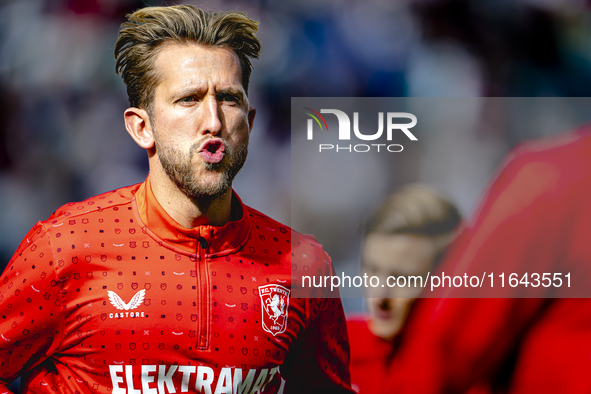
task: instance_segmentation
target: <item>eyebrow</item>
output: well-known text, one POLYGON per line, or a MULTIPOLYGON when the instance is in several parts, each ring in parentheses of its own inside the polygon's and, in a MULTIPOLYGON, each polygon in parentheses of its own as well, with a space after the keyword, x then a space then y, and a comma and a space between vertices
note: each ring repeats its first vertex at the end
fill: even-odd
POLYGON ((234 95, 238 97, 242 100, 244 99, 244 93, 243 89, 238 89, 233 87, 229 87, 227 88, 223 88, 219 90, 216 90, 216 94, 229 94, 234 95))
MULTIPOLYGON (((180 98, 201 93, 203 90, 207 90, 207 88, 203 88, 198 86, 192 86, 182 90, 176 94, 175 94, 170 98, 173 99, 180 98)), ((244 90, 240 88, 232 87, 226 87, 215 91, 215 95, 222 94, 230 94, 238 97, 242 101, 244 101, 245 95, 244 90)))

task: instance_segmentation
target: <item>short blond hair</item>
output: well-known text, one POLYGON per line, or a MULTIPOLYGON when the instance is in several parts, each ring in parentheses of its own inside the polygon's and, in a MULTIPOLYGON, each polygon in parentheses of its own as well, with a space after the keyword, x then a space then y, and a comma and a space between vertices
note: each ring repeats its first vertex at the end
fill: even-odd
POLYGON ((445 248, 453 238, 454 232, 461 223, 461 216, 455 205, 428 186, 417 184, 411 184, 389 195, 366 223, 364 230, 365 237, 371 233, 390 234, 388 235, 401 234, 424 236, 432 239, 436 242, 438 253, 445 248))
POLYGON ((128 20, 121 25, 114 52, 116 60, 116 72, 121 75, 126 85, 130 106, 150 110, 155 89, 160 81, 155 68, 155 58, 163 44, 168 42, 187 43, 195 43, 204 45, 225 47, 236 53, 240 62, 243 87, 247 93, 252 67, 250 59, 258 57, 262 46, 255 33, 258 29, 258 23, 241 12, 207 12, 191 5, 165 7, 146 7, 126 16, 128 20))

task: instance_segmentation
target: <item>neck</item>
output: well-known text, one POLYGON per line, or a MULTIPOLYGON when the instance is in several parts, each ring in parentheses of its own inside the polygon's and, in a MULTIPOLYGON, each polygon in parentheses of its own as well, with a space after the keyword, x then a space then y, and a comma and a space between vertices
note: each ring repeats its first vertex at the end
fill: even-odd
POLYGON ((223 226, 231 220, 232 192, 231 187, 221 196, 215 199, 193 199, 184 194, 170 179, 163 171, 154 171, 150 173, 150 182, 153 194, 167 214, 184 228, 192 228, 202 225, 223 226))

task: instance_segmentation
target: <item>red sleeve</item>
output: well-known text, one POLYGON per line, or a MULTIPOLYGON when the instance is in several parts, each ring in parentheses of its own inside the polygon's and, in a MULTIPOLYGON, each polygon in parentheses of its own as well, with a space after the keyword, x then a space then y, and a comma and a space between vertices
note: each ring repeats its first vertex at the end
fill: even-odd
MULTIPOLYGON (((549 301, 541 298, 497 298, 487 299, 465 298, 419 299, 405 328, 405 340, 391 366, 391 372, 387 379, 387 386, 392 392, 417 393, 463 392, 474 383, 492 378, 511 354, 520 338, 549 301)), ((443 271, 450 274, 493 272, 497 275, 501 273, 522 272, 535 267, 536 272, 556 272, 555 265, 566 241, 557 229, 564 228, 568 215, 562 209, 569 203, 560 193, 569 193, 561 183, 565 180, 558 166, 538 155, 524 154, 512 158, 499 174, 490 188, 472 226, 468 227, 453 244, 443 264, 443 271), (556 200, 564 202, 559 206, 556 200)), ((447 294, 452 297, 470 297, 469 288, 447 294)), ((484 296, 511 297, 520 295, 506 292, 500 293, 489 293, 484 296)))
POLYGON ((11 382, 28 370, 44 362, 58 347, 61 339, 62 331, 60 316, 60 306, 59 281, 54 270, 56 262, 53 257, 48 234, 39 222, 26 236, 17 250, 0 278, 0 392, 6 391, 11 382))
POLYGON ((285 393, 351 393, 349 370, 349 349, 345 318, 340 298, 327 298, 323 300, 310 300, 309 307, 317 310, 315 318, 295 347, 297 350, 291 351, 281 368, 281 372, 286 380, 285 393))
MULTIPOLYGON (((303 334, 293 346, 281 368, 282 376, 287 380, 284 393, 351 393, 349 367, 350 353, 345 316, 337 287, 332 293, 329 289, 322 289, 325 297, 308 298, 306 305, 306 313, 309 318, 309 323, 303 334)), ((329 272, 333 272, 330 258, 323 252, 323 260, 329 263, 327 267, 329 272)))

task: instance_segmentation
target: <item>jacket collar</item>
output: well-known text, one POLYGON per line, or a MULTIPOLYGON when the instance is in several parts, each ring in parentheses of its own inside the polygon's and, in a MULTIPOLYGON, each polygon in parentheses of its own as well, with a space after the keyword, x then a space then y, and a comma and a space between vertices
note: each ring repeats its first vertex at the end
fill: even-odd
POLYGON ((143 226, 150 235, 172 248, 185 253, 194 254, 198 253, 200 245, 205 247, 205 254, 209 256, 214 255, 223 255, 236 252, 244 246, 249 238, 251 225, 248 210, 236 193, 232 190, 232 210, 236 212, 237 220, 231 221, 221 227, 209 225, 200 225, 194 228, 186 228, 177 223, 162 207, 153 194, 149 178, 141 184, 135 195, 136 209, 143 226))

